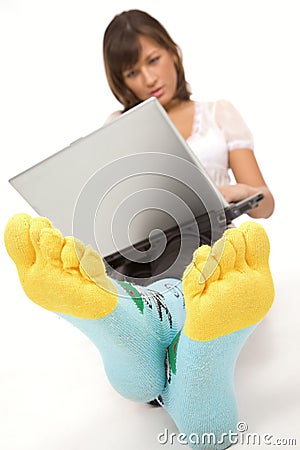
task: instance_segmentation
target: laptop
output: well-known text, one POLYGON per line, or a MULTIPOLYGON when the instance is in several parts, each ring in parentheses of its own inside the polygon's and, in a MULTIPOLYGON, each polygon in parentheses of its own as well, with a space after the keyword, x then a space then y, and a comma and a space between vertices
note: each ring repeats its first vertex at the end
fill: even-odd
POLYGON ((233 220, 257 205, 264 195, 254 196, 235 204, 228 204, 195 156, 156 98, 150 98, 88 135, 78 140, 9 180, 11 184, 33 208, 39 215, 48 217, 63 235, 73 235, 99 252, 108 264, 121 265, 122 261, 149 262, 161 255, 168 241, 175 231, 195 236, 195 248, 200 245, 201 236, 208 236, 212 243, 218 239, 233 220))

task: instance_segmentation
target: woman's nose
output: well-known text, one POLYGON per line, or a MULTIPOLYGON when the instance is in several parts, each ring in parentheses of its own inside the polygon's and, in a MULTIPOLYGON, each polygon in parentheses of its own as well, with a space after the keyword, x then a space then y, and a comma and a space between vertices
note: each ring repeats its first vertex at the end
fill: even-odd
POLYGON ((144 68, 143 71, 143 75, 145 83, 148 86, 153 86, 155 83, 157 78, 155 74, 152 70, 148 68, 144 68))

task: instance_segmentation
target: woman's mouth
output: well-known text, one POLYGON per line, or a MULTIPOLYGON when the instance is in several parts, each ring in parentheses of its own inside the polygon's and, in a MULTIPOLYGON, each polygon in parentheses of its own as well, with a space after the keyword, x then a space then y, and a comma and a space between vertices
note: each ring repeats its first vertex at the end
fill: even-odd
POLYGON ((164 92, 164 89, 165 88, 161 87, 156 89, 152 91, 151 92, 151 96, 153 96, 157 98, 161 97, 162 96, 164 92))

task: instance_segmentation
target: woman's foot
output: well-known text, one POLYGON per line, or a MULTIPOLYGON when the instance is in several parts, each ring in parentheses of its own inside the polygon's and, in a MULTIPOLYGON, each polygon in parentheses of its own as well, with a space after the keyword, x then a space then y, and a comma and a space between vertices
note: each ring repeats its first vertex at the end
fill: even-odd
POLYGON ((117 289, 106 275, 102 258, 89 246, 85 247, 81 242, 71 237, 63 238, 60 232, 52 226, 48 219, 39 217, 33 218, 26 214, 19 214, 14 216, 8 221, 5 231, 5 244, 8 252, 17 267, 21 283, 25 292, 30 299, 49 310, 81 318, 90 319, 101 318, 111 313, 115 308, 118 302, 117 289))
POLYGON ((210 340, 233 332, 255 324, 263 318, 271 306, 274 298, 274 288, 268 263, 269 255, 269 240, 262 226, 254 222, 246 222, 237 229, 230 229, 225 232, 224 237, 217 242, 212 248, 205 246, 199 248, 194 254, 192 263, 187 267, 183 277, 183 289, 186 303, 187 315, 184 331, 189 338, 200 341, 210 340))
POLYGON ((236 404, 234 385, 234 371, 237 358, 243 345, 258 323, 266 314, 272 304, 274 296, 273 283, 268 264, 269 246, 267 235, 261 226, 253 222, 249 222, 236 229, 226 231, 224 238, 218 241, 212 248, 203 246, 194 253, 193 262, 186 270, 183 279, 183 287, 186 304, 186 322, 183 330, 177 338, 173 347, 168 349, 168 354, 172 356, 167 363, 167 367, 171 367, 169 382, 162 395, 163 404, 173 418, 179 429, 186 437, 187 444, 196 449, 225 449, 233 443, 230 439, 230 433, 237 433, 238 414, 236 404))
MULTIPOLYGON (((150 289, 142 288, 125 283, 115 283, 106 276, 103 262, 98 253, 71 237, 63 238, 60 232, 53 227, 47 218, 33 218, 25 214, 18 214, 10 219, 5 229, 5 242, 7 250, 17 267, 21 283, 27 296, 41 306, 59 314, 89 337, 100 351, 108 378, 116 390, 125 397, 138 401, 147 402, 157 397, 162 391, 165 384, 165 375, 164 364, 166 349, 173 337, 183 326, 185 310, 182 292, 175 288, 170 281, 165 285, 160 286, 166 293, 158 292, 158 283, 150 289)), ((181 283, 173 279, 175 284, 181 283)))

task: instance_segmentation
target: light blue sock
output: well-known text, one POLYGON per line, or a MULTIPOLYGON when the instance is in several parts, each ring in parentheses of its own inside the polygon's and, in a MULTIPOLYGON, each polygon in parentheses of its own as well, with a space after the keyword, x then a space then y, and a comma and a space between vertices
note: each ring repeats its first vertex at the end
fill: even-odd
POLYGON ((256 326, 266 315, 274 300, 274 286, 268 263, 269 251, 269 242, 266 234, 261 226, 253 222, 240 225, 239 229, 226 230, 223 238, 211 248, 203 246, 194 253, 192 262, 183 275, 183 289, 186 307, 186 318, 183 330, 173 342, 168 351, 170 374, 168 383, 161 396, 161 401, 178 426, 181 441, 186 440, 186 444, 195 449, 224 449, 236 442, 238 417, 234 388, 234 371, 237 358, 243 345, 256 326), (232 432, 235 439, 232 442, 232 432))
MULTIPOLYGON (((162 394, 161 399, 163 406, 170 414, 177 425, 181 435, 180 440, 187 442, 190 447, 200 449, 204 448, 223 449, 236 442, 237 435, 229 436, 229 432, 237 433, 237 427, 238 419, 233 380, 236 360, 244 343, 255 327, 255 325, 212 340, 203 342, 190 339, 181 331, 174 340, 175 346, 171 346, 168 353, 169 369, 168 383, 162 394)), ((162 440, 166 439, 165 435, 162 440)))
POLYGON ((181 284, 178 280, 168 279, 158 281, 146 288, 136 286, 123 282, 114 282, 118 290, 118 303, 114 311, 106 317, 95 320, 82 319, 62 314, 58 314, 86 334, 100 351, 108 378, 113 387, 123 396, 132 400, 143 402, 148 402, 160 395, 165 385, 165 361, 167 349, 174 337, 182 328, 185 318, 184 300, 181 288, 181 284))

